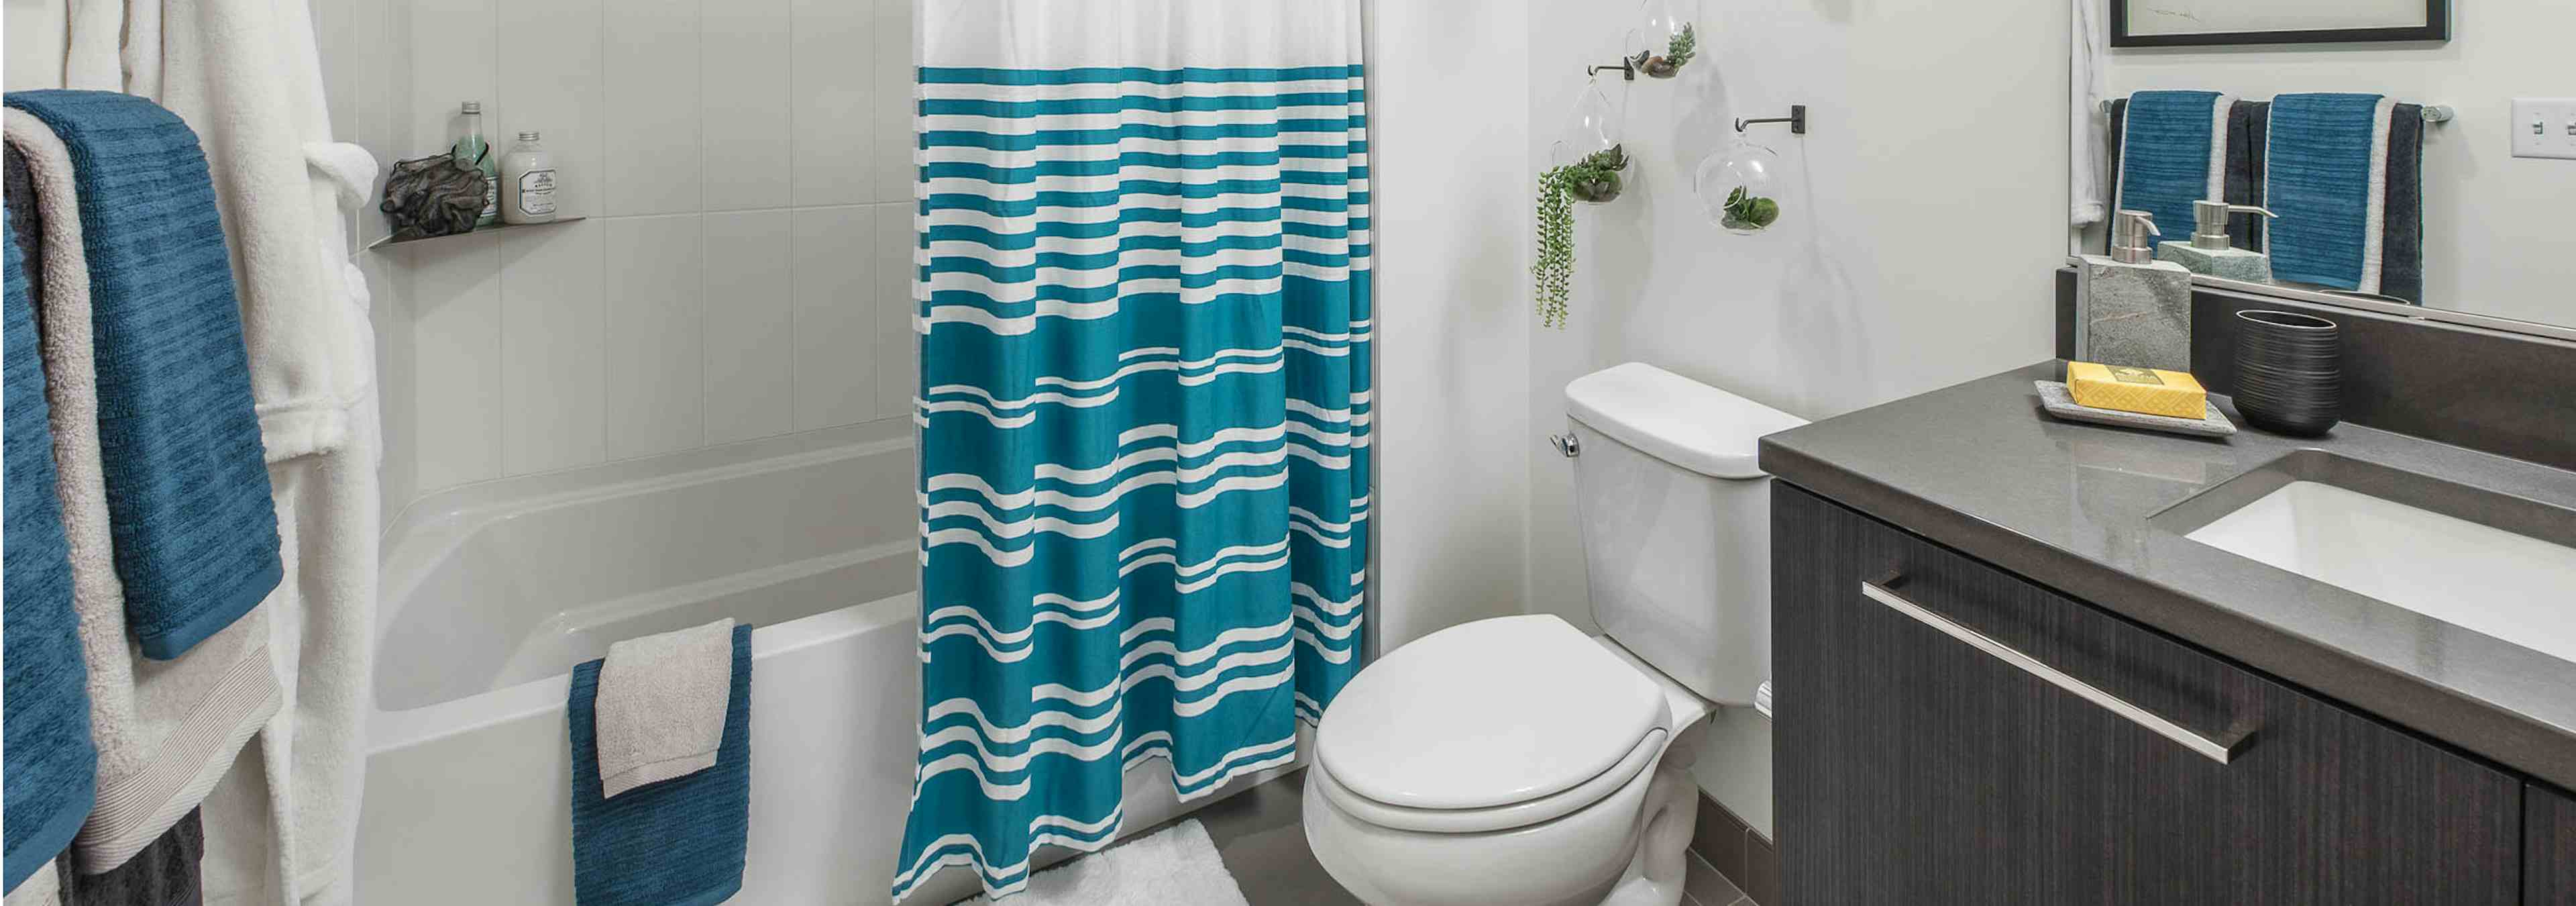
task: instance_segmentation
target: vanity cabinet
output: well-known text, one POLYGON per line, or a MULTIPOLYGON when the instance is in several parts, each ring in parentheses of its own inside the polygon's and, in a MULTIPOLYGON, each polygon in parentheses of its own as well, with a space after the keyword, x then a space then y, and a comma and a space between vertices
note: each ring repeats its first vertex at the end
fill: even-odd
MULTIPOLYGON (((2424 740, 1781 482, 1773 484, 1778 842, 1788 906, 1992 904, 2440 904, 2464 906, 2526 902, 2525 851, 2525 783, 2424 740)), ((2554 901, 2569 904, 2563 864, 2554 901)), ((2559 817, 2561 833, 2576 833, 2576 818, 2559 817)))
POLYGON ((2525 868, 2528 887, 2525 901, 2528 906, 2576 906, 2576 798, 2533 784, 2526 792, 2526 832, 2529 840, 2525 853, 2525 868))

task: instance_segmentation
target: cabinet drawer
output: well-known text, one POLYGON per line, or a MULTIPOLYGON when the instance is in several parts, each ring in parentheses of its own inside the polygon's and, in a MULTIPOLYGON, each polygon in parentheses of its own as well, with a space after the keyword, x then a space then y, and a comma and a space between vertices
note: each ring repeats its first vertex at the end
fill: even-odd
POLYGON ((1976 904, 2511 904, 2521 902, 2521 785, 2515 778, 1788 485, 1776 484, 1773 513, 1778 805, 1784 896, 1792 906, 1976 904))

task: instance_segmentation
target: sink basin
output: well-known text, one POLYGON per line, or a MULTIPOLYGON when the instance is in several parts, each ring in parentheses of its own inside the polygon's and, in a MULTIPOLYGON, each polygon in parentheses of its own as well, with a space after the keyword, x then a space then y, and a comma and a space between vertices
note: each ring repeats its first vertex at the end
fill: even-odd
POLYGON ((2576 662, 2576 511, 2316 451, 2300 451, 2197 496, 2149 520, 2197 542, 2556 657, 2576 662))

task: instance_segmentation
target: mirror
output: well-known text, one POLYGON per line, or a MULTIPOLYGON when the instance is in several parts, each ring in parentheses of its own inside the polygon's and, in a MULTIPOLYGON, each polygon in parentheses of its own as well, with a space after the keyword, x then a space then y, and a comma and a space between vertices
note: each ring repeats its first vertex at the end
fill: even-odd
POLYGON ((2154 257, 2191 266, 2199 283, 2562 336, 2576 336, 2576 69, 2567 65, 2569 36, 2576 35, 2576 3, 2493 0, 2076 0, 2077 26, 2071 57, 2075 98, 2072 254, 2107 255, 2111 222, 2119 209, 2148 211, 2158 231, 2154 257), (2222 212, 2193 203, 2214 200, 2247 207, 2222 212))

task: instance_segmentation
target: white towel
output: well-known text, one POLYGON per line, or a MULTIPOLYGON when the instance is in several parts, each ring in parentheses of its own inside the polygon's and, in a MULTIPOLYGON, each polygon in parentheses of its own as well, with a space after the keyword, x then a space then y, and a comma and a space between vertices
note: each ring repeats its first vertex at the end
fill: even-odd
POLYGON ((43 351, 63 513, 92 709, 92 733, 99 749, 98 803, 74 841, 72 868, 94 874, 119 866, 199 805, 247 741, 277 710, 282 696, 268 659, 269 608, 259 607, 174 661, 140 659, 126 629, 122 585, 117 578, 100 450, 90 288, 70 158, 59 138, 32 115, 12 108, 4 113, 6 140, 25 157, 43 221, 43 351))
POLYGON ((125 91, 153 99, 188 121, 205 147, 234 262, 252 382, 280 525, 287 579, 262 607, 285 704, 206 802, 205 900, 209 903, 332 904, 349 903, 364 760, 364 718, 371 681, 378 553, 380 432, 365 285, 350 262, 350 212, 372 187, 374 162, 333 140, 310 9, 303 0, 136 0, 125 10, 121 34, 73 22, 71 41, 83 48, 120 45, 125 91))
POLYGON ((2073 0, 2070 73, 2073 108, 2071 112, 2070 225, 2080 227, 2102 222, 2106 216, 2105 191, 2108 150, 2108 118, 2101 105, 2107 96, 2107 15, 2102 0, 2073 0))
POLYGON ((119 47, 126 25, 126 3, 122 0, 70 0, 68 14, 68 36, 62 86, 66 89, 116 91, 123 90, 124 85, 119 47))
POLYGON ((724 618, 703 626, 612 643, 601 668, 595 702, 595 731, 603 798, 611 798, 638 787, 691 774, 715 765, 726 721, 733 668, 733 618, 724 618))
MULTIPOLYGON (((237 277, 253 390, 269 462, 334 450, 349 440, 347 417, 371 381, 350 325, 338 255, 323 256, 318 238, 345 230, 330 178, 307 167, 307 143, 331 141, 309 11, 304 3, 287 0, 167 0, 133 4, 122 38, 125 90, 151 98, 181 116, 200 136, 211 170, 237 277)), ((72 48, 120 43, 116 32, 101 39, 91 21, 76 12, 72 25, 72 48)), ((85 54, 76 52, 69 68, 80 69, 85 54)))

